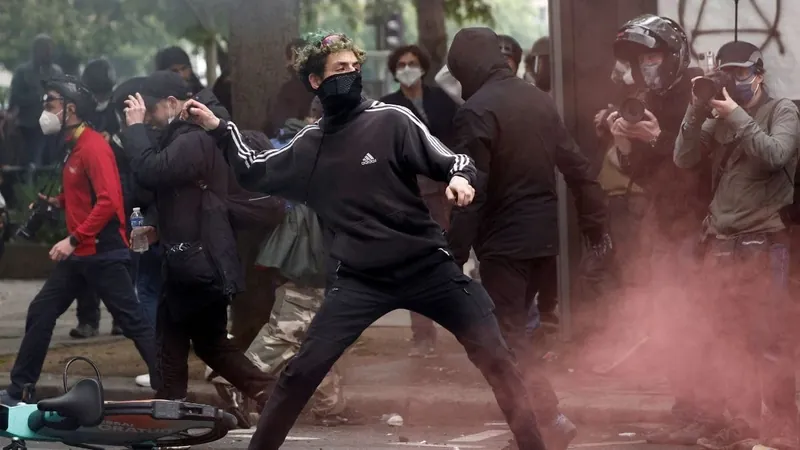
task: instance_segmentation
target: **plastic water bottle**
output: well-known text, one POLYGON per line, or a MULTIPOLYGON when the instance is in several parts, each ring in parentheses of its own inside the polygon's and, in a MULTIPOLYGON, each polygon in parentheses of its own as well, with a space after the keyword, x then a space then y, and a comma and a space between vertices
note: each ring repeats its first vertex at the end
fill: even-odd
POLYGON ((131 248, 134 252, 143 253, 149 249, 149 243, 146 234, 141 231, 143 230, 136 230, 144 227, 144 218, 139 208, 135 207, 130 218, 130 222, 132 230, 131 235, 131 248))

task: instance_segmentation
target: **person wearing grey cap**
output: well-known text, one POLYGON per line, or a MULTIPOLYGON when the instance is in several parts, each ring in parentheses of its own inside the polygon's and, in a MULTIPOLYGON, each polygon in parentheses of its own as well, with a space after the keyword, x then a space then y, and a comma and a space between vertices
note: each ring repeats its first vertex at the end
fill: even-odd
POLYGON ((707 288, 702 308, 711 308, 709 342, 697 343, 711 349, 705 362, 707 373, 720 377, 719 387, 732 421, 716 435, 699 439, 698 444, 708 449, 719 450, 738 443, 750 445, 757 439, 770 447, 797 448, 797 407, 795 401, 794 344, 790 327, 792 307, 788 292, 789 240, 787 226, 781 219, 780 210, 793 200, 800 120, 797 107, 788 99, 773 98, 764 83, 765 65, 761 51, 750 43, 740 41, 724 44, 717 53, 717 73, 708 78, 694 78, 694 102, 688 107, 674 150, 674 163, 681 168, 690 168, 700 163, 706 153, 714 161, 713 197, 703 224, 703 244, 696 253, 702 256, 702 269, 707 288), (714 80, 711 100, 703 91, 711 86, 714 80), (762 422, 762 401, 769 412, 762 422))

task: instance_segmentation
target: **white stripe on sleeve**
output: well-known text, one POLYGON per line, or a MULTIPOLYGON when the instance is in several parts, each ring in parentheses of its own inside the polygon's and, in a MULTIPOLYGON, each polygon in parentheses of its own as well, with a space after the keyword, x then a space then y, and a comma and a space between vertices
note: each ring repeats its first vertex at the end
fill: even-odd
POLYGON ((364 112, 370 112, 392 110, 398 111, 406 116, 422 131, 424 136, 431 146, 438 153, 448 158, 454 158, 455 160, 450 172, 451 175, 457 172, 463 171, 465 167, 470 164, 470 160, 467 155, 459 154, 455 154, 444 145, 439 139, 432 135, 425 124, 421 122, 415 114, 406 108, 401 106, 385 104, 380 102, 375 102, 364 112))
POLYGON ((243 160, 247 168, 250 168, 253 164, 266 162, 267 160, 292 148, 294 142, 310 130, 319 129, 319 125, 308 125, 299 131, 297 135, 284 146, 278 149, 260 150, 249 147, 243 138, 234 122, 228 122, 228 129, 232 137, 234 144, 237 149, 237 154, 240 159, 243 160))

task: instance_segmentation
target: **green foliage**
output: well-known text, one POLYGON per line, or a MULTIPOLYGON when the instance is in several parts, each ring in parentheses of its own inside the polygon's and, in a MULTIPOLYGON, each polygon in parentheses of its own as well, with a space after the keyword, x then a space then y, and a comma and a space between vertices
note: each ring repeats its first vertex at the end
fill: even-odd
MULTIPOLYGON (((413 0, 300 0, 302 7, 301 29, 305 32, 323 28, 345 32, 357 42, 364 44, 368 48, 374 48, 374 30, 371 19, 373 15, 391 12, 401 12, 406 23, 405 38, 406 42, 416 42, 418 33, 415 7, 413 0)), ((527 50, 536 39, 547 34, 547 16, 529 0, 444 0, 448 35, 450 40, 458 29, 469 26, 488 26, 494 28, 498 33, 511 35, 519 41, 523 48, 527 50)))
POLYGON ((155 11, 145 9, 143 4, 149 2, 138 0, 3 0, 0 4, 0 45, 0 63, 10 70, 29 59, 31 42, 36 34, 47 33, 59 44, 83 62, 95 57, 110 56, 120 59, 132 59, 137 61, 137 68, 142 68, 146 61, 152 58, 154 49, 174 40, 155 11))
POLYGON ((492 4, 492 0, 444 0, 446 16, 457 24, 461 25, 469 21, 482 23, 491 26, 495 26, 492 4))

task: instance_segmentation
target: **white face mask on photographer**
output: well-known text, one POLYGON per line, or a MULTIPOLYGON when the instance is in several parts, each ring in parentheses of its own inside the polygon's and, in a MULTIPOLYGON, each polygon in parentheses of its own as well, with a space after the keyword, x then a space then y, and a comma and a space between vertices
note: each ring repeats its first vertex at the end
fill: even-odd
POLYGON ((52 135, 56 134, 60 131, 62 127, 62 123, 59 117, 63 112, 63 110, 57 114, 47 111, 43 111, 40 116, 39 121, 40 127, 44 135, 52 135))
POLYGON ((423 74, 422 69, 418 67, 405 67, 396 71, 396 77, 401 84, 406 87, 410 87, 414 85, 418 80, 422 78, 423 74))

